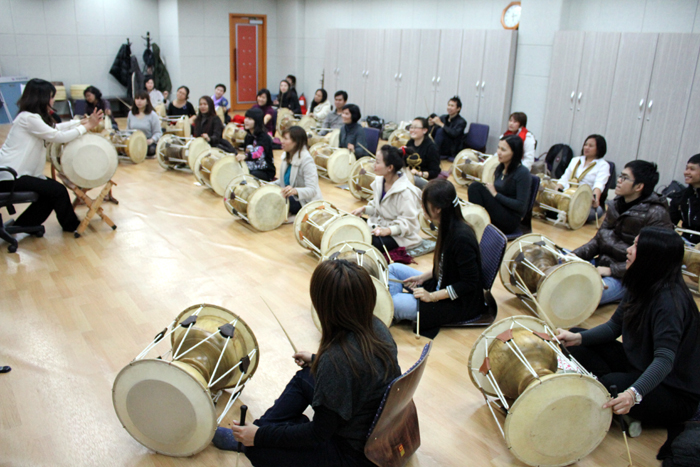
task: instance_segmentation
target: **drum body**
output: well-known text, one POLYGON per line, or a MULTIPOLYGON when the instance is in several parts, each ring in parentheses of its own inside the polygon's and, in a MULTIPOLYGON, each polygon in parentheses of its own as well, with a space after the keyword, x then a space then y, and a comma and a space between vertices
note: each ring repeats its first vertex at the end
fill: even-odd
POLYGON ((156 146, 156 154, 159 164, 166 169, 173 169, 192 168, 200 155, 205 151, 211 148, 209 144, 204 138, 184 139, 171 134, 167 134, 160 138, 156 146))
POLYGON ((107 130, 102 134, 110 140, 117 150, 118 154, 128 157, 134 164, 142 163, 146 158, 148 150, 147 138, 143 132, 139 130, 131 130, 119 131, 107 130))
POLYGON ((375 159, 370 157, 363 157, 359 159, 352 165, 348 182, 348 186, 351 193, 354 197, 360 200, 364 200, 372 197, 373 193, 371 186, 376 177, 374 170, 375 159))
POLYGON ((164 132, 182 138, 191 138, 191 127, 189 119, 186 115, 178 117, 161 117, 161 126, 164 132))
POLYGON ((527 234, 513 241, 507 248, 498 273, 505 288, 515 295, 534 301, 535 309, 530 308, 552 326, 566 328, 580 324, 593 314, 597 308, 603 293, 603 285, 600 275, 592 264, 562 251, 548 238, 539 234, 527 234))
POLYGON ((406 145, 410 139, 410 135, 409 131, 401 128, 399 128, 392 132, 389 137, 388 142, 392 146, 399 148, 406 145))
POLYGON ((317 122, 315 118, 311 115, 305 115, 298 121, 297 125, 303 128, 304 130, 309 131, 316 128, 317 126, 317 122))
POLYGON ((161 103, 161 104, 156 105, 154 109, 155 110, 157 115, 161 118, 165 118, 167 115, 166 107, 165 104, 161 103))
POLYGON ((339 184, 347 182, 355 162, 355 155, 347 149, 343 148, 331 147, 327 142, 319 142, 308 149, 316 164, 319 176, 329 179, 334 183, 339 184))
POLYGON ((497 156, 490 156, 479 153, 471 149, 464 149, 457 154, 453 163, 453 177, 457 183, 464 186, 468 185, 474 181, 479 181, 482 183, 493 183, 495 180, 495 170, 499 164, 497 156))
MULTIPOLYGON (((388 327, 392 324, 394 312, 393 300, 388 288, 388 266, 385 257, 369 243, 353 241, 339 243, 329 248, 325 255, 321 258, 320 262, 340 259, 352 262, 366 269, 370 275, 376 291, 377 298, 373 314, 378 318, 388 327)), ((316 311, 312 305, 311 310, 314 323, 319 331, 321 331, 321 325, 316 311)))
POLYGON ((104 185, 112 178, 117 169, 118 163, 118 156, 115 147, 103 137, 92 133, 88 133, 63 146, 53 145, 50 153, 54 167, 76 185, 82 188, 89 189, 104 185))
POLYGON ((685 267, 684 274, 693 282, 697 284, 698 282, 698 278, 700 275, 700 250, 697 249, 697 246, 693 247, 686 245, 684 254, 683 263, 685 267))
POLYGON ((322 200, 317 200, 309 203, 301 208, 294 221, 294 234, 297 241, 301 246, 323 257, 332 246, 339 243, 357 241, 371 244, 371 231, 365 221, 351 214, 340 211, 332 204, 322 200))
POLYGON ((581 228, 586 222, 588 218, 593 198, 593 192, 589 185, 581 184, 570 188, 562 192, 557 191, 558 180, 548 180, 545 178, 540 184, 545 188, 537 193, 536 202, 537 209, 533 209, 533 212, 539 214, 544 217, 544 211, 552 211, 559 214, 559 219, 556 221, 562 220, 570 229, 575 230, 581 228))
POLYGON ((117 375, 113 387, 113 404, 118 417, 124 427, 138 442, 155 451, 170 456, 190 456, 199 452, 209 444, 217 427, 217 418, 212 396, 227 387, 239 392, 256 371, 259 359, 258 343, 252 331, 242 319, 226 309, 214 305, 202 304, 185 309, 159 336, 164 344, 170 342, 172 351, 165 354, 175 355, 175 359, 145 358, 146 353, 161 340, 158 336, 151 345, 117 375), (224 330, 228 327, 229 331, 227 338, 224 330))
POLYGON ((277 112, 276 129, 278 134, 281 136, 282 132, 288 129, 297 124, 297 120, 291 110, 286 108, 280 108, 277 112))
POLYGON ((246 133, 244 129, 236 123, 230 122, 224 129, 222 134, 222 138, 228 141, 235 147, 242 147, 244 143, 246 133))
POLYGON ((340 129, 334 129, 329 132, 320 139, 326 143, 333 148, 337 148, 340 144, 339 140, 340 136, 340 129))
POLYGON ((275 184, 263 182, 250 175, 240 174, 233 178, 224 191, 224 204, 229 213, 245 220, 259 231, 268 231, 276 229, 286 221, 288 215, 289 205, 281 192, 281 188, 275 184))
MULTIPOLYGON (((480 242, 486 226, 490 224, 490 217, 487 210, 481 206, 460 200, 462 214, 465 220, 474 230, 478 241, 480 242)), ((426 218, 424 213, 421 211, 419 218, 421 229, 425 234, 434 239, 437 239, 438 233, 438 228, 426 218)))
POLYGON ((563 354, 558 346, 552 329, 540 319, 526 316, 515 316, 494 323, 482 333, 473 346, 469 358, 469 373, 473 383, 485 396, 489 405, 499 405, 506 410, 505 424, 502 429, 507 446, 514 456, 526 464, 533 466, 564 466, 576 462, 590 453, 602 442, 609 428, 613 410, 601 408, 611 398, 606 388, 576 362, 563 354))
POLYGON ((195 162, 193 169, 193 173, 199 182, 215 191, 218 195, 223 196, 226 188, 236 176, 249 173, 248 167, 245 162, 239 162, 234 154, 227 153, 217 148, 212 148, 201 153, 195 162))

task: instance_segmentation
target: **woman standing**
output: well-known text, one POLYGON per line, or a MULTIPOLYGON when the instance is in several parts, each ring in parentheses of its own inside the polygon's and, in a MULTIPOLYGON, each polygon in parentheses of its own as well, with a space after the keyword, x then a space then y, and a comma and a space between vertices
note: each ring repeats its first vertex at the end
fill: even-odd
POLYGON ((481 262, 479 245, 474 231, 464 220, 456 190, 450 181, 437 179, 428 183, 422 194, 423 207, 426 217, 439 227, 432 270, 424 273, 399 263, 392 263, 389 268, 389 278, 403 281, 403 285, 395 282, 390 282, 389 287, 394 303, 395 310, 394 317, 396 321, 405 320, 416 321, 420 311, 420 334, 434 339, 442 325, 469 320, 478 316, 486 311, 482 282, 481 262), (412 289, 412 293, 402 293, 403 286, 412 289))
POLYGON ((251 107, 259 109, 264 113, 263 122, 266 130, 270 136, 273 136, 275 131, 275 124, 274 120, 276 115, 276 111, 272 105, 272 101, 269 89, 264 88, 258 91, 256 99, 257 103, 251 107))
POLYGON ((299 103, 299 99, 296 92, 294 88, 292 88, 287 80, 282 80, 280 83, 278 99, 279 107, 280 109, 285 108, 290 109, 293 114, 297 115, 301 114, 301 107, 299 103))
POLYGON ((302 127, 293 126, 282 133, 281 146, 284 151, 282 158, 280 176, 276 183, 282 188, 282 193, 289 201, 289 214, 297 214, 301 207, 311 201, 322 199, 317 170, 315 163, 308 150, 306 132, 302 127))
POLYGON ((531 188, 531 177, 529 171, 521 163, 523 155, 523 141, 517 135, 503 136, 498 144, 497 155, 499 163, 495 171, 495 182, 484 184, 474 181, 468 188, 468 198, 470 202, 483 206, 488 212, 492 223, 502 231, 507 234, 514 232, 526 214, 531 188))
POLYGON ((343 108, 341 116, 344 124, 341 128, 339 142, 339 147, 348 149, 355 154, 358 158, 370 155, 365 149, 367 145, 365 132, 363 127, 358 123, 361 118, 360 108, 356 105, 352 104, 346 104, 343 108))
POLYGON ((373 313, 376 297, 376 291, 370 276, 364 268, 343 260, 321 262, 312 275, 310 287, 311 300, 321 322, 322 338, 316 355, 306 351, 293 354, 295 361, 302 369, 296 373, 272 407, 258 420, 241 426, 235 421, 233 430, 218 427, 213 443, 221 449, 235 450, 239 441, 245 446, 244 453, 256 467, 283 465, 293 467, 323 466, 368 467, 375 465, 363 455, 367 435, 387 387, 400 374, 396 345, 388 329, 373 313), (314 408, 313 421, 303 413, 310 406, 314 408))
POLYGON ((560 179, 557 188, 561 190, 565 190, 569 188, 571 183, 580 183, 585 184, 591 187, 593 191, 593 197, 590 214, 588 220, 589 222, 596 218, 596 212, 599 217, 604 214, 603 206, 600 206, 602 192, 607 189, 607 185, 610 174, 610 165, 603 159, 607 150, 606 139, 600 135, 594 134, 587 137, 585 141, 581 152, 581 156, 572 159, 563 175, 560 179))
POLYGON ((31 227, 43 224, 53 210, 59 222, 64 232, 74 232, 78 227, 80 222, 75 214, 67 189, 64 185, 43 175, 46 158, 46 142, 68 143, 96 127, 103 120, 103 111, 95 110, 89 117, 79 121, 74 120, 56 125, 49 112, 53 106, 56 89, 50 82, 39 79, 31 79, 26 85, 18 104, 19 112, 14 121, 4 145, 0 149, 0 166, 11 167, 18 175, 16 183, 10 173, 0 171, 0 192, 21 191, 31 191, 39 193, 39 199, 33 203, 14 221, 14 226, 31 227))
POLYGON ((681 270, 684 253, 684 241, 673 230, 646 226, 627 250, 626 272, 622 281, 627 292, 611 319, 606 323, 589 330, 575 328, 570 331, 558 330, 558 338, 584 367, 595 375, 609 389, 613 384, 621 391, 619 396, 605 404, 604 408, 612 407, 616 414, 627 414, 643 423, 665 426, 668 430, 668 439, 659 452, 659 460, 668 455, 672 441, 682 430, 682 424, 694 415, 700 401, 700 320, 697 306, 683 279, 681 270), (622 335, 622 343, 617 340, 622 335))
POLYGON ((274 163, 272 144, 272 139, 265 130, 263 122, 263 112, 259 109, 252 108, 245 112, 244 127, 246 131, 246 136, 244 142, 245 152, 237 155, 236 157, 238 161, 246 161, 251 175, 265 181, 270 181, 274 178, 276 171, 274 163))
POLYGON ((127 117, 127 130, 139 130, 143 132, 147 138, 148 150, 147 157, 152 158, 155 154, 157 142, 162 135, 160 120, 153 108, 148 93, 144 90, 140 90, 135 93, 132 108, 127 117))
POLYGON ((188 86, 182 86, 177 89, 176 95, 176 99, 170 103, 167 109, 167 116, 180 116, 185 115, 189 117, 196 115, 194 107, 188 100, 189 94, 190 92, 188 86))
POLYGON ((313 115, 317 122, 323 122, 328 115, 331 111, 331 105, 327 98, 327 94, 326 90, 321 88, 317 90, 312 101, 311 106, 309 112, 310 115, 313 115))
POLYGON ((369 215, 368 223, 372 231, 372 245, 380 251, 393 250, 400 247, 411 248, 421 243, 419 218, 421 192, 406 177, 399 173, 403 167, 404 162, 397 148, 389 145, 384 145, 377 154, 375 161, 375 171, 376 177, 372 184, 373 196, 369 204, 352 212, 355 216, 359 216, 364 213, 369 215))
POLYGON ((204 138, 212 147, 217 147, 221 140, 223 129, 223 123, 216 113, 213 100, 208 96, 202 96, 199 101, 199 114, 195 117, 189 118, 193 126, 192 136, 204 138))

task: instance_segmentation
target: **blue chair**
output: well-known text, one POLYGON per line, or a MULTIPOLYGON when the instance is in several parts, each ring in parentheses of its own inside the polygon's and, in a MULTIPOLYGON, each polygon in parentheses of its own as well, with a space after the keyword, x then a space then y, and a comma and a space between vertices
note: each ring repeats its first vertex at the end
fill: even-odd
POLYGON ((367 145, 366 149, 370 151, 374 155, 376 155, 378 145, 380 137, 380 131, 375 128, 368 127, 364 128, 367 145))
POLYGON ((474 149, 474 150, 485 153, 490 127, 487 125, 476 123, 472 123, 469 128, 469 129, 464 138, 464 148, 474 149))
POLYGON ((426 364, 432 345, 432 341, 425 345, 418 361, 406 372, 391 382, 384 395, 369 432, 364 450, 366 457, 380 467, 402 467, 407 463, 411 455, 416 452, 420 445, 420 434, 416 407, 413 401, 413 397, 425 369, 426 364))
POLYGON ((82 116, 86 113, 87 107, 87 102, 83 99, 77 99, 73 101, 73 106, 75 106, 71 109, 74 115, 72 116, 78 115, 82 116))
POLYGON ((531 196, 529 204, 526 211, 526 214, 518 228, 513 232, 509 234, 506 234, 508 241, 514 240, 527 233, 532 233, 532 227, 531 223, 532 219, 532 211, 540 185, 540 178, 535 175, 531 175, 531 196))
POLYGON ((466 321, 449 324, 445 327, 489 326, 493 323, 497 315, 497 304, 491 292, 491 289, 499 271, 505 252, 507 244, 507 237, 495 226, 489 223, 484 230, 479 246, 481 258, 482 271, 482 286, 484 290, 484 296, 487 307, 486 313, 466 321))

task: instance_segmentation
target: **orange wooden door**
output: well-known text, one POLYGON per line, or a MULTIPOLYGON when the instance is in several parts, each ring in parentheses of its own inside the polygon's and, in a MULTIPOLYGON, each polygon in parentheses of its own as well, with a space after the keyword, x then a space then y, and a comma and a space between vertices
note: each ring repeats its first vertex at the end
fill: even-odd
POLYGON ((232 110, 241 110, 249 108, 256 103, 256 94, 259 89, 266 87, 266 15, 248 15, 230 14, 230 74, 231 84, 230 88, 231 106, 232 110))

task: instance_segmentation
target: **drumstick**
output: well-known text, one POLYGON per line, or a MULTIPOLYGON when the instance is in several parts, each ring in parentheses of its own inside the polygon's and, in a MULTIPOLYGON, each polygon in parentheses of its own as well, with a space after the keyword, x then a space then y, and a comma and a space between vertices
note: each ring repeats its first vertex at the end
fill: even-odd
MULTIPOLYGON (((627 424, 622 415, 619 415, 619 420, 625 443, 629 461, 629 466, 633 467, 630 451, 627 438, 627 433, 628 429, 627 424)), ((616 385, 611 385, 610 390, 612 398, 614 399, 618 397, 619 393, 616 385)))
POLYGON ((396 279, 390 277, 390 278, 387 279, 391 282, 398 283, 403 285, 405 283, 402 280, 396 279))
POLYGON ((415 337, 416 339, 420 339, 420 311, 418 308, 417 314, 416 329, 416 333, 415 337))
POLYGON ((361 144, 358 142, 357 144, 368 153, 374 157, 376 158, 376 155, 374 154, 361 144))
POLYGON ((389 262, 389 264, 393 264, 394 261, 392 259, 387 248, 382 239, 381 236, 377 236, 378 240, 379 239, 386 254, 389 262))
MULTIPOLYGON (((242 404, 241 409, 241 410, 239 426, 244 426, 247 412, 247 406, 242 404)), ((242 443, 238 441, 237 452, 236 467, 238 467, 238 465, 240 453, 242 449, 242 443)))
POLYGON ((266 305, 282 329, 293 349, 296 355, 296 353, 298 353, 297 349, 295 345, 292 341, 289 335, 282 324, 279 320, 274 312, 266 301, 261 297, 260 296, 261 299, 266 305))

